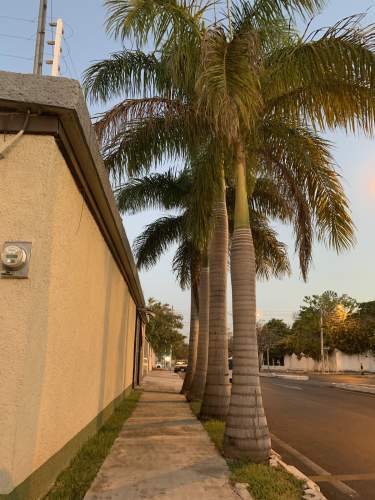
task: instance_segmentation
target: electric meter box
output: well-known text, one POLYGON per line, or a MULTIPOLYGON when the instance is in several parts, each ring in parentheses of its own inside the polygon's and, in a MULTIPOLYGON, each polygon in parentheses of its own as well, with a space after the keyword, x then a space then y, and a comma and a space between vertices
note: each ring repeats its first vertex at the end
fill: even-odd
POLYGON ((2 247, 0 257, 0 278, 8 278, 23 279, 28 278, 30 260, 31 256, 31 249, 32 245, 31 242, 15 241, 6 241, 2 247))

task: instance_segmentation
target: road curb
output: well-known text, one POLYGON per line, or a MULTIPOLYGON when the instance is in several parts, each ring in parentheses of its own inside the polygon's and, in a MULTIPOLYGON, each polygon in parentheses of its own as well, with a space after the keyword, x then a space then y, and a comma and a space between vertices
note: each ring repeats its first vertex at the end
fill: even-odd
POLYGON ((333 387, 345 390, 373 394, 375 394, 375 386, 357 385, 342 383, 331 382, 331 386, 333 387))
POLYGON ((303 488, 304 492, 302 498, 305 500, 328 500, 321 492, 320 487, 316 483, 311 480, 297 468, 293 466, 289 465, 282 461, 281 456, 276 452, 273 449, 271 455, 269 462, 269 466, 276 468, 282 468, 297 479, 304 482, 303 488))
POLYGON ((248 487, 247 483, 235 483, 233 487, 235 492, 241 499, 242 500, 254 500, 247 488, 249 488, 248 487))
POLYGON ((266 372, 260 372, 260 376, 263 377, 277 378, 295 380, 302 380, 304 381, 309 380, 309 376, 307 375, 287 374, 281 374, 273 372, 268 373, 266 372))

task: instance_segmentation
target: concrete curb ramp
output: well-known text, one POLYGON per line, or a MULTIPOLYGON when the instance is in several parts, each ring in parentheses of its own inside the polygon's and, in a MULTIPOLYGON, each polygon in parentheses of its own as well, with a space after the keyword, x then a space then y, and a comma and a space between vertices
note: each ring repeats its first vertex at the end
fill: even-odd
POLYGON ((331 382, 332 387, 338 388, 340 389, 358 392, 373 394, 375 394, 375 386, 357 385, 342 383, 337 383, 333 382, 332 384, 331 382))
POLYGON ((299 380, 304 381, 309 380, 309 376, 308 375, 288 374, 284 374, 272 372, 260 372, 260 376, 263 377, 277 378, 295 380, 299 380))

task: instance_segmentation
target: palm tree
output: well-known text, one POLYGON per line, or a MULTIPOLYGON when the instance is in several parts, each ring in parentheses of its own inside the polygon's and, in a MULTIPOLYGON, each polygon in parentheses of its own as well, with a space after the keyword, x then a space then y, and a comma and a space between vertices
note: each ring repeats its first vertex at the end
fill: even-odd
POLYGON ((199 332, 197 358, 196 367, 189 390, 187 393, 187 399, 191 401, 192 400, 201 399, 205 388, 207 371, 209 344, 209 313, 210 307, 209 284, 209 277, 210 271, 207 250, 202 253, 199 298, 199 332))
MULTIPOLYGON (((249 457, 256 461, 262 461, 268 457, 270 450, 270 439, 262 402, 258 371, 258 358, 256 332, 255 281, 254 250, 247 203, 248 193, 246 175, 248 168, 246 150, 250 145, 254 154, 257 134, 260 129, 259 120, 279 121, 280 117, 293 124, 302 118, 317 125, 336 126, 356 122, 371 130, 374 106, 368 99, 374 62, 373 55, 364 42, 358 43, 358 35, 345 26, 345 36, 338 36, 339 29, 328 31, 320 40, 307 43, 303 50, 305 57, 303 69, 299 66, 302 41, 288 40, 283 60, 283 49, 261 54, 253 26, 245 25, 249 21, 245 8, 235 11, 234 37, 228 41, 224 33, 214 29, 207 37, 205 65, 201 78, 205 106, 213 102, 212 88, 218 85, 218 74, 226 84, 222 95, 218 96, 211 112, 218 128, 223 128, 228 135, 228 123, 234 124, 229 130, 228 141, 232 144, 236 165, 236 201, 231 256, 231 267, 233 302, 234 340, 233 355, 234 360, 233 383, 230 406, 226 423, 224 446, 226 455, 234 458, 249 457), (344 102, 341 87, 343 81, 348 82, 350 87, 358 91, 354 101, 344 102), (232 109, 218 120, 215 114, 216 103, 222 107, 225 102, 231 102, 232 109), (242 74, 242 82, 228 85, 228 78, 234 74, 242 74), (350 56, 342 55, 342 49, 350 44, 350 56), (324 73, 329 67, 328 86, 322 76, 324 66, 324 73), (335 68, 342 65, 346 68, 345 80, 342 71, 335 68), (242 84, 250 89, 245 95, 242 84), (292 89, 296 89, 292 100, 290 94, 292 89), (367 60, 373 68, 368 72, 367 60), (251 94, 253 102, 247 102, 251 94), (250 50, 243 50, 247 44, 250 50), (366 70, 362 67, 365 59, 366 70), (333 50, 328 52, 327 45, 333 50)), ((353 230, 347 213, 342 222, 340 236, 330 228, 330 241, 336 249, 346 248, 351 242, 353 230)), ((325 192, 313 191, 312 186, 306 186, 310 202, 319 214, 327 208, 325 204, 325 192)), ((286 173, 285 165, 281 165, 281 169, 286 173)), ((253 169, 257 166, 252 163, 249 168, 253 169)))
MULTIPOLYGON (((288 158, 281 149, 297 135, 297 141, 303 142, 296 131, 309 122, 321 128, 343 126, 349 129, 360 127, 372 133, 374 118, 374 110, 372 93, 374 69, 371 30, 359 31, 355 20, 349 20, 307 40, 290 35, 276 48, 269 36, 271 20, 273 30, 285 27, 280 21, 284 6, 311 10, 322 2, 304 1, 258 1, 255 8, 250 4, 243 4, 233 12, 234 22, 230 37, 220 25, 207 30, 201 21, 203 9, 189 12, 189 8, 167 2, 150 2, 147 12, 141 3, 133 5, 114 0, 109 3, 114 7, 111 23, 124 38, 137 32, 137 42, 144 42, 150 31, 164 51, 159 73, 146 69, 167 96, 155 102, 146 99, 139 103, 128 103, 113 110, 101 124, 105 130, 115 130, 115 139, 109 142, 106 152, 109 166, 121 166, 128 159, 135 165, 135 158, 151 161, 148 152, 153 148, 153 159, 166 152, 172 156, 185 151, 185 144, 192 144, 203 127, 234 155, 236 187, 236 201, 231 259, 234 329, 235 370, 233 376, 232 402, 227 422, 225 446, 227 454, 234 456, 249 456, 256 460, 263 460, 269 453, 270 445, 259 385, 255 328, 255 282, 254 249, 249 223, 246 173, 257 170, 256 154, 276 173, 282 172, 288 182, 288 192, 294 191, 296 177, 285 162, 288 158), (138 143, 146 146, 145 151, 127 155, 126 148, 130 128, 138 134, 138 143), (183 70, 185 87, 176 85, 176 75, 183 70), (166 60, 173 69, 170 78, 165 78, 166 60), (289 127, 290 133, 281 135, 277 131, 289 127), (271 148, 272 143, 276 144, 280 157, 271 148), (199 69, 194 71, 194 63, 200 59, 199 69), (188 101, 183 98, 187 89, 190 93, 188 101), (116 5, 124 8, 123 12, 116 11, 116 5), (146 119, 139 126, 139 118, 146 119), (192 106, 199 110, 191 113, 192 106), (161 121, 167 125, 160 129, 161 121), (268 148, 263 148, 265 138, 268 148)), ((352 238, 352 229, 344 195, 336 199, 336 205, 341 207, 341 223, 333 225, 327 216, 332 188, 337 179, 333 173, 330 183, 323 193, 316 190, 316 180, 303 184, 303 190, 319 216, 320 224, 316 237, 323 239, 328 236, 328 243, 338 250, 348 246, 352 238)), ((299 255, 311 255, 311 235, 304 236, 299 232, 299 255)), ((311 227, 304 204, 300 200, 299 211, 305 213, 304 224, 311 227)), ((304 259, 303 276, 307 273, 309 259, 304 259)), ((111 88, 119 88, 117 80, 111 80, 111 88)))
MULTIPOLYGON (((173 262, 172 267, 182 288, 192 285, 189 351, 189 362, 191 367, 186 374, 185 381, 190 373, 190 381, 183 385, 182 392, 189 393, 189 399, 201 399, 205 388, 207 365, 208 329, 208 312, 209 308, 207 299, 208 283, 208 275, 207 256, 204 260, 204 279, 201 285, 202 293, 198 294, 200 270, 198 274, 200 253, 189 241, 188 207, 192 192, 198 190, 197 182, 201 184, 200 178, 196 179, 191 173, 185 170, 177 174, 170 170, 165 173, 130 179, 128 183, 117 190, 117 201, 120 211, 133 214, 144 209, 155 208, 166 210, 185 210, 178 215, 163 216, 147 226, 135 241, 134 246, 138 267, 147 269, 154 265, 167 248, 174 243, 179 243, 173 262), (203 303, 199 310, 202 316, 203 334, 200 332, 198 341, 197 326, 200 322, 196 316, 196 296, 202 297, 203 303), (198 368, 195 372, 196 352, 198 343, 198 368), (194 389, 189 389, 194 378, 194 389)), ((255 235, 257 260, 257 272, 260 277, 281 276, 289 271, 285 245, 277 241, 277 235, 270 227, 266 216, 261 215, 254 205, 253 217, 257 222, 257 231, 255 235)), ((257 189, 256 196, 263 196, 267 189, 257 189)), ((226 358, 225 366, 229 365, 226 358)), ((226 338, 222 342, 227 344, 226 338)))
POLYGON ((180 394, 186 394, 190 389, 196 368, 198 351, 199 329, 199 299, 200 277, 201 270, 200 263, 200 252, 191 241, 185 239, 180 244, 173 259, 172 268, 176 275, 182 289, 186 288, 190 284, 190 326, 189 337, 188 364, 180 394))
POLYGON ((227 272, 228 250, 228 218, 226 202, 226 194, 224 168, 222 167, 220 173, 221 177, 220 181, 221 187, 214 205, 212 217, 213 221, 213 229, 209 247, 210 263, 210 281, 209 342, 207 376, 203 390, 198 399, 203 398, 200 413, 202 419, 212 418, 225 419, 228 409, 231 389, 229 379, 228 350, 227 315, 227 272))

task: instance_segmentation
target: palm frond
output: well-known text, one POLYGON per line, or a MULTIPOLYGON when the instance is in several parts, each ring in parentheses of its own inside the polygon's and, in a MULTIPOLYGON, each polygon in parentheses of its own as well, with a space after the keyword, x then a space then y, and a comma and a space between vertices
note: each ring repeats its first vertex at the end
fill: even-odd
POLYGON ((172 269, 175 274, 181 288, 185 289, 192 286, 196 290, 199 288, 199 271, 197 274, 196 269, 199 268, 200 258, 200 253, 190 240, 183 239, 177 249, 172 262, 172 269))
POLYGON ((122 39, 131 38, 140 46, 144 45, 148 42, 150 35, 152 36, 156 47, 167 38, 172 38, 175 33, 179 33, 189 30, 195 31, 199 37, 200 33, 199 26, 203 19, 205 13, 211 6, 210 2, 203 2, 185 3, 172 0, 106 0, 105 4, 108 14, 106 25, 107 32, 116 38, 120 37, 122 39))
POLYGON ((95 130, 100 141, 105 142, 112 139, 117 133, 125 127, 130 126, 135 123, 142 123, 144 120, 156 118, 163 118, 165 122, 168 120, 174 121, 187 113, 187 109, 181 101, 176 99, 163 98, 159 97, 128 99, 116 105, 108 111, 97 115, 98 120, 95 123, 95 130))
POLYGON ((275 177, 284 180, 281 187, 284 198, 289 199, 294 208, 293 222, 295 241, 295 249, 299 256, 299 261, 301 273, 304 280, 306 280, 309 268, 312 258, 312 249, 314 233, 313 222, 312 216, 308 200, 303 190, 295 179, 287 165, 282 161, 271 153, 263 152, 265 160, 271 164, 275 177))
POLYGON ((252 211, 250 215, 251 225, 251 229, 253 237, 255 252, 257 279, 269 279, 272 277, 281 278, 286 275, 290 275, 290 265, 286 245, 278 240, 276 231, 271 228, 266 217, 256 211, 252 211))
POLYGON ((122 212, 128 212, 132 214, 143 210, 152 209, 161 209, 165 210, 176 209, 180 210, 190 193, 191 183, 191 176, 189 172, 185 170, 178 174, 170 170, 164 173, 155 174, 141 178, 131 178, 128 183, 117 192, 116 196, 118 208, 122 212))
POLYGON ((185 233, 186 219, 184 215, 168 216, 162 217, 145 227, 147 228, 134 240, 133 249, 136 257, 138 269, 148 269, 156 264, 164 252, 173 244, 184 238, 185 233))
POLYGON ((293 217, 293 210, 288 199, 284 197, 280 191, 279 186, 271 177, 257 177, 252 195, 250 199, 249 206, 250 211, 255 211, 261 213, 270 218, 279 220, 283 222, 290 222, 293 217))
POLYGON ((352 131, 361 129, 370 134, 374 131, 375 119, 375 101, 374 97, 375 69, 375 26, 360 27, 359 21, 363 18, 357 16, 353 16, 324 31, 319 31, 307 40, 299 40, 293 45, 276 50, 265 63, 268 69, 264 74, 262 84, 268 112, 272 115, 311 123, 320 129, 342 127, 352 131))
MULTIPOLYGON (((319 239, 338 252, 349 248, 354 242, 354 227, 351 219, 348 201, 342 186, 340 176, 336 170, 330 152, 330 143, 308 128, 300 126, 290 126, 278 124, 274 121, 266 124, 264 132, 264 146, 269 152, 273 159, 277 158, 283 164, 283 170, 289 169, 288 181, 296 184, 304 194, 314 220, 315 233, 319 239)), ((288 194, 283 192, 282 182, 278 176, 280 172, 276 164, 276 174, 275 179, 279 187, 280 195, 288 198, 288 194)), ((275 166, 271 165, 268 171, 270 176, 275 166)))
POLYGON ((292 20, 294 21, 295 14, 301 15, 306 18, 312 16, 323 7, 325 0, 290 1, 288 0, 256 0, 252 3, 244 0, 241 0, 232 6, 233 31, 236 33, 251 30, 256 30, 264 33, 264 42, 272 44, 272 40, 266 40, 267 36, 275 35, 280 39, 280 35, 290 37, 295 31, 292 25, 292 20))
POLYGON ((199 78, 197 82, 197 89, 199 96, 198 108, 201 114, 206 116, 216 131, 220 133, 231 141, 239 138, 241 126, 250 128, 256 119, 262 103, 259 85, 257 62, 258 39, 256 33, 250 32, 240 33, 228 43, 224 27, 214 27, 206 32, 202 44, 201 69, 199 78))
POLYGON ((83 75, 83 87, 86 95, 90 98, 91 102, 106 102, 115 97, 131 96, 135 97, 139 95, 146 97, 157 95, 168 97, 176 96, 182 94, 173 85, 171 78, 163 61, 159 60, 154 53, 150 54, 146 54, 139 50, 132 51, 125 49, 111 54, 109 58, 94 63, 86 69, 83 75))
POLYGON ((153 118, 134 123, 128 124, 113 137, 111 141, 107 143, 103 149, 103 153, 105 164, 118 183, 127 175, 140 175, 140 173, 147 172, 150 168, 170 162, 180 161, 184 162, 188 154, 189 139, 194 143, 194 137, 188 136, 192 131, 188 131, 183 117, 179 116, 175 120, 160 118, 153 118))

